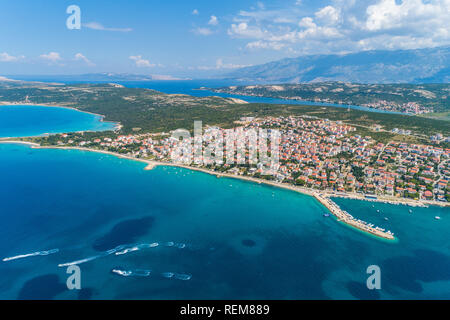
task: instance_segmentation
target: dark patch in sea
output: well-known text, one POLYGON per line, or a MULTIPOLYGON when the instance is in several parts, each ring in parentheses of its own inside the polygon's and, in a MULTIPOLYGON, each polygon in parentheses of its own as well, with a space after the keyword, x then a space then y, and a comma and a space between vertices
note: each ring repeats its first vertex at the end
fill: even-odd
POLYGON ((5 265, 0 262, 0 275, 1 273, 0 282, 0 292, 4 292, 12 288, 18 278, 26 272, 26 268, 22 267, 14 267, 5 265))
POLYGON ((129 244, 133 243, 137 238, 146 234, 152 226, 154 222, 154 217, 144 217, 146 218, 126 220, 115 225, 111 231, 102 237, 96 240, 93 245, 93 248, 98 251, 104 251, 115 248, 120 245, 129 244))
POLYGON ((376 290, 369 290, 366 285, 363 284, 355 281, 351 281, 346 284, 347 291, 348 290, 349 291, 351 295, 360 300, 379 300, 380 298, 380 293, 376 290))
POLYGON ((232 245, 225 247, 219 243, 214 246, 218 249, 209 252, 200 276, 195 277, 197 292, 192 297, 203 298, 207 295, 201 293, 211 292, 211 282, 222 291, 215 296, 208 296, 215 299, 329 299, 320 284, 335 267, 318 262, 318 252, 325 254, 331 247, 326 241, 313 237, 307 232, 299 236, 276 232, 265 234, 265 244, 259 255, 236 250, 232 245))
POLYGON ((94 292, 95 291, 91 288, 84 288, 78 291, 78 300, 91 300, 92 296, 94 292))
MULTIPOLYGON (((114 204, 116 205, 101 205, 94 208, 92 212, 87 211, 83 211, 83 216, 80 219, 79 224, 74 223, 69 224, 59 232, 53 233, 47 239, 54 239, 66 241, 73 241, 73 237, 80 238, 87 237, 98 232, 99 226, 106 225, 112 221, 116 221, 123 218, 123 212, 132 212, 132 208, 128 206, 114 204)), ((78 209, 82 212, 82 206, 78 209)), ((62 223, 58 223, 58 225, 65 225, 62 223)), ((39 218, 39 221, 46 221, 39 218)), ((85 200, 88 202, 91 200, 85 200)), ((67 215, 63 215, 65 218, 67 215)))
POLYGON ((422 286, 419 281, 425 282, 446 281, 450 281, 450 256, 431 250, 414 250, 414 256, 400 256, 385 260, 381 266, 382 277, 387 279, 381 283, 386 283, 386 289, 392 289, 392 286, 396 286, 408 291, 416 293, 421 293, 423 290, 422 286))
POLYGON ((21 289, 18 296, 18 300, 51 300, 60 293, 64 292, 68 288, 61 282, 56 274, 49 274, 47 275, 39 276, 27 281, 21 289))
POLYGON ((254 240, 250 239, 243 239, 242 242, 243 245, 247 247, 253 247, 257 244, 256 243, 254 240))

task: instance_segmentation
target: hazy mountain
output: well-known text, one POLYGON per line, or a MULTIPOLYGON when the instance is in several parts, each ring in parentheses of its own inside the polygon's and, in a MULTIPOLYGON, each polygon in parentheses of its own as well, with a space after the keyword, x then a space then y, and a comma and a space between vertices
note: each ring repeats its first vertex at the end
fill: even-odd
POLYGON ((239 69, 227 75, 231 79, 247 81, 282 82, 308 82, 339 81, 363 83, 444 83, 448 83, 450 79, 449 69, 450 65, 449 56, 450 46, 434 48, 413 50, 381 51, 368 51, 343 55, 314 55, 283 59, 265 64, 239 69))

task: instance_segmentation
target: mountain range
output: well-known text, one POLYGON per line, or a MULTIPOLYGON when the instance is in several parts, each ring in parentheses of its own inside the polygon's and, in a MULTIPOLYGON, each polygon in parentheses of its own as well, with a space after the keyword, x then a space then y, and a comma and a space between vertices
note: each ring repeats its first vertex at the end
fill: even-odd
POLYGON ((377 50, 346 54, 318 55, 303 56, 295 58, 288 58, 264 64, 238 69, 226 75, 228 79, 247 81, 281 83, 302 83, 332 81, 340 81, 358 83, 450 83, 450 64, 449 58, 450 46, 425 49, 385 51, 377 50))

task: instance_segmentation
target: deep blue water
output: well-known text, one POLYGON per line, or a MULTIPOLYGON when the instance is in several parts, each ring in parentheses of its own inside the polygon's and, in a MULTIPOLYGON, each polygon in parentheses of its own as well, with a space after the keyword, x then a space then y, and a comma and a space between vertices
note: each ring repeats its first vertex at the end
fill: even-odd
POLYGON ((55 107, 32 106, 28 105, 24 106, 18 105, 0 105, 0 137, 11 137, 34 136, 39 136, 48 133, 62 133, 82 131, 102 131, 114 129, 115 124, 110 122, 103 122, 101 116, 91 114, 71 109, 55 107))
POLYGON ((22 145, 0 144, 0 259, 54 249, 53 254, 29 257, 0 263, 0 299, 180 299, 349 299, 450 298, 450 213, 448 208, 413 208, 411 214, 408 207, 342 199, 335 200, 354 215, 371 222, 389 227, 399 238, 397 242, 382 241, 322 215, 328 211, 311 197, 267 186, 171 167, 158 167, 151 171, 144 171, 145 164, 101 154, 79 151, 35 149, 22 145), (57 265, 90 258, 88 262, 80 264, 83 291, 66 290, 66 268, 57 265), (367 266, 376 264, 381 268, 382 290, 374 292, 365 287, 367 266), (125 244, 118 252, 137 245, 141 250, 119 255, 112 253, 107 256, 106 250, 125 244), (113 269, 134 272, 134 276, 124 277, 111 273, 113 269), (142 244, 157 243, 158 247, 144 248, 142 244), (434 219, 437 214, 443 218, 439 221, 434 219))

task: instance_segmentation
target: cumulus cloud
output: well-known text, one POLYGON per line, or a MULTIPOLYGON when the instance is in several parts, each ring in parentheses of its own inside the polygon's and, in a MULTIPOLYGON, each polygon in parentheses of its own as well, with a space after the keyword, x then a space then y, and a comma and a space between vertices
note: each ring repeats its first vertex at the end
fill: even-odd
POLYGON ((192 12, 193 15, 199 15, 199 11, 196 9, 195 8, 192 12))
POLYGON ((338 9, 337 9, 332 6, 326 6, 315 13, 315 16, 317 20, 327 25, 334 25, 339 22, 340 17, 340 13, 338 9))
POLYGON ((136 55, 138 56, 131 56, 128 58, 134 61, 136 66, 139 67, 154 67, 155 65, 156 64, 151 64, 149 60, 143 59, 141 55, 136 55))
POLYGON ((409 0, 398 3, 394 0, 381 0, 377 3, 369 6, 366 11, 367 15, 367 19, 364 26, 371 31, 385 30, 394 28, 411 27, 417 26, 423 24, 424 27, 439 24, 439 26, 448 26, 450 18, 450 0, 435 1, 409 0))
POLYGON ((200 35, 207 36, 213 34, 213 31, 211 29, 207 28, 198 27, 200 28, 196 28, 191 31, 194 33, 200 35))
POLYGON ((103 26, 101 23, 95 22, 91 22, 83 24, 82 25, 82 26, 89 29, 102 31, 119 32, 130 32, 134 30, 131 28, 111 28, 103 26))
POLYGON ((249 24, 245 22, 242 22, 238 24, 232 24, 230 29, 228 30, 228 34, 231 36, 239 38, 255 38, 257 39, 266 37, 268 34, 268 32, 264 32, 260 27, 256 26, 249 26, 249 24))
POLYGON ((24 56, 13 56, 5 52, 1 53, 0 54, 0 62, 15 62, 20 60, 24 58, 24 56))
POLYGON ((211 25, 215 26, 219 24, 218 18, 216 16, 212 15, 208 23, 210 25, 211 25))
POLYGON ((47 54, 44 54, 40 55, 40 58, 49 62, 54 63, 61 61, 62 59, 59 53, 57 52, 51 52, 47 54))
POLYGON ((450 15, 450 0, 363 0, 359 1, 329 0, 329 2, 308 10, 299 10, 304 6, 300 0, 294 4, 273 6, 269 9, 262 6, 240 11, 236 14, 228 29, 228 33, 230 37, 249 40, 245 48, 255 50, 285 50, 290 53, 340 53, 364 50, 383 49, 408 49, 430 47, 450 44, 450 26, 448 22, 450 15))
POLYGON ((76 53, 74 59, 77 61, 82 61, 86 63, 86 64, 90 66, 94 66, 95 64, 91 62, 88 58, 81 53, 76 53))

